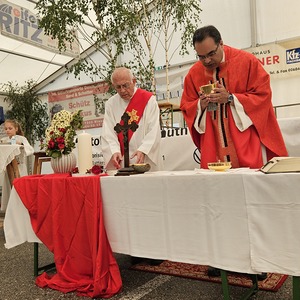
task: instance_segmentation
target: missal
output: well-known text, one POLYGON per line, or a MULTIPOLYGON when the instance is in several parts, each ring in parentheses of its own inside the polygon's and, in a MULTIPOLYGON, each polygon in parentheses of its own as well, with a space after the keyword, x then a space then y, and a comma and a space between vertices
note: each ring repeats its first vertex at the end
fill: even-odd
POLYGON ((273 157, 272 159, 267 162, 264 166, 260 168, 260 171, 267 174, 272 173, 281 173, 296 172, 300 172, 300 157, 273 157))

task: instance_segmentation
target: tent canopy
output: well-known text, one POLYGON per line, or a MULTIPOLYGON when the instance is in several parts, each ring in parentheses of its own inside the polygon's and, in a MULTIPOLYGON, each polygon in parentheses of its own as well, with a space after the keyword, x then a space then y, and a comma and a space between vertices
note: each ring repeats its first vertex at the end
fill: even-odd
MULTIPOLYGON (((62 74, 66 69, 65 67, 70 63, 76 61, 80 54, 91 47, 91 44, 84 38, 83 34, 89 34, 94 30, 92 25, 87 23, 82 29, 76 32, 78 38, 79 44, 76 49, 63 54, 59 53, 55 42, 44 35, 44 33, 37 28, 37 22, 35 6, 36 1, 30 0, 12 0, 8 1, 4 0, 0 0, 0 70, 0 85, 10 82, 15 82, 19 85, 23 85, 27 81, 31 79, 38 84, 46 79, 52 74, 60 70, 62 74)), ((0 86, 0 93, 4 91, 0 86)))

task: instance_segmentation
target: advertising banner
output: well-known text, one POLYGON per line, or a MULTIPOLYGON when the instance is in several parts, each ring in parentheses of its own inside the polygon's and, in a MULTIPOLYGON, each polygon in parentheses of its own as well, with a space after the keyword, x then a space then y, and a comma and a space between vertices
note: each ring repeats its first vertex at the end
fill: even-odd
MULTIPOLYGON (((36 15, 32 12, 26 8, 9 2, 4 0, 0 0, 0 31, 2 35, 42 48, 52 52, 59 53, 58 46, 58 40, 53 39, 49 36, 45 35, 43 29, 38 28, 38 19, 36 15)), ((80 52, 79 47, 77 40, 77 33, 78 32, 74 31, 75 41, 71 44, 66 42, 67 49, 62 54, 74 57, 78 56, 80 52)))
POLYGON ((69 88, 67 89, 50 92, 48 94, 48 99, 50 110, 50 114, 52 115, 59 111, 63 109, 70 111, 82 110, 83 122, 83 129, 93 128, 97 128, 102 127, 105 109, 105 103, 111 95, 107 93, 109 86, 105 81, 97 83, 69 88))
POLYGON ((263 66, 268 73, 270 74, 271 78, 281 78, 295 76, 300 76, 300 39, 289 41, 269 44, 253 48, 245 49, 247 51, 251 53, 256 56, 263 66))

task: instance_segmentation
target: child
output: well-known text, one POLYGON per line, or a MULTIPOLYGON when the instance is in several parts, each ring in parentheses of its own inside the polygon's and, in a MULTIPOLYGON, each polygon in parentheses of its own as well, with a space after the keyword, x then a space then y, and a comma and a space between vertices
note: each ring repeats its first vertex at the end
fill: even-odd
MULTIPOLYGON (((4 129, 7 136, 1 139, 0 142, 6 144, 12 144, 12 140, 16 144, 23 145, 20 147, 21 153, 15 157, 18 163, 19 170, 20 176, 24 176, 28 175, 26 163, 26 156, 33 155, 34 151, 33 147, 29 143, 26 137, 23 136, 23 132, 19 124, 14 120, 9 120, 9 119, 4 122, 4 129)), ((9 180, 8 176, 6 172, 4 172, 2 187, 1 207, 1 211, 5 211, 7 206, 8 201, 11 189, 9 180)))

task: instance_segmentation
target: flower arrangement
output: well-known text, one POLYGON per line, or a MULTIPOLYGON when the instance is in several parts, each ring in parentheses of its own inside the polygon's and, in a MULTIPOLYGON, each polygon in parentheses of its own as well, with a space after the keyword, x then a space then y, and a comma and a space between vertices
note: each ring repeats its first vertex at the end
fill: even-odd
POLYGON ((76 136, 76 130, 81 129, 83 122, 83 117, 80 115, 81 111, 70 112, 65 110, 61 110, 55 114, 51 122, 50 126, 46 129, 45 134, 45 143, 41 144, 41 149, 44 149, 48 157, 57 158, 63 155, 70 154, 75 147, 74 137, 76 136))

